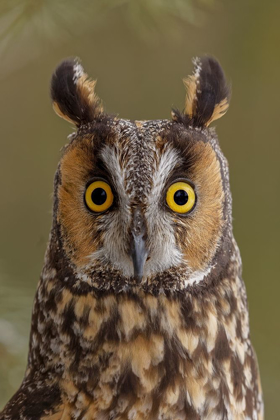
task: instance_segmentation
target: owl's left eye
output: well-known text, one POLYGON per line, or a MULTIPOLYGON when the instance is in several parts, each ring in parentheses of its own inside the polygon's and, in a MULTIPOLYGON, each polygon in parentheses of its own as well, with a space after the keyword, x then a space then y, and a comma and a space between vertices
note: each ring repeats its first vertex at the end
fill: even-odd
POLYGON ((87 188, 85 192, 85 202, 88 208, 92 211, 98 213, 103 212, 110 208, 113 202, 114 197, 110 185, 104 181, 99 180, 91 183, 87 188))
POLYGON ((170 209, 177 213, 184 214, 190 212, 193 208, 195 204, 196 200, 196 195, 194 190, 192 186, 186 182, 179 181, 172 184, 168 189, 166 195, 166 202, 170 209))

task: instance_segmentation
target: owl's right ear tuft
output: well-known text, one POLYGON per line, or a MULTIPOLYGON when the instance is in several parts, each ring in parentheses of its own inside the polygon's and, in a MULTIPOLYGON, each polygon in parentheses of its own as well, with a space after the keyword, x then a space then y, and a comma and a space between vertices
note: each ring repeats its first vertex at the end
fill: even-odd
POLYGON ((184 79, 184 83, 187 90, 184 113, 181 114, 176 111, 173 112, 173 119, 176 121, 181 121, 190 126, 203 128, 209 126, 209 124, 223 116, 228 111, 230 96, 230 89, 228 85, 223 71, 218 61, 212 57, 206 56, 201 58, 196 58, 193 60, 194 66, 193 74, 184 79))
POLYGON ((64 61, 58 66, 53 74, 51 82, 51 96, 53 103, 53 107, 56 113, 61 117, 74 124, 78 127, 84 124, 91 122, 100 117, 103 111, 99 98, 96 96, 94 91, 96 82, 89 79, 78 59, 69 59, 64 61))

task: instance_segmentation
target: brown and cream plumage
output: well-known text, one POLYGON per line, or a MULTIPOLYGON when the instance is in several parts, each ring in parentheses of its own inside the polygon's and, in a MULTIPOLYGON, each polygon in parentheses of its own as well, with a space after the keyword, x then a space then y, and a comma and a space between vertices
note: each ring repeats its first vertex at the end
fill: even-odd
POLYGON ((22 385, 0 415, 1 420, 24 419, 59 420, 122 420, 263 419, 263 407, 257 362, 250 340, 246 291, 241 275, 241 259, 232 232, 231 199, 227 162, 220 149, 214 129, 209 129, 208 125, 223 115, 228 107, 229 93, 221 66, 212 58, 195 59, 194 74, 186 79, 187 95, 184 113, 173 111, 172 120, 130 121, 106 115, 94 91, 95 83, 89 80, 78 60, 64 61, 56 70, 52 79, 51 92, 55 111, 62 117, 76 124, 77 132, 70 136, 70 142, 65 148, 55 176, 53 222, 49 243, 33 309, 28 365, 22 385))

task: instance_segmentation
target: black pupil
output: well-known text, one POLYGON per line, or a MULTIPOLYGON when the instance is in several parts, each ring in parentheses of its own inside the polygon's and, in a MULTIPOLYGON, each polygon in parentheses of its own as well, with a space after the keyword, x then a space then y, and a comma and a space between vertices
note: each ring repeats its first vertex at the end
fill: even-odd
POLYGON ((102 188, 98 188, 94 189, 91 195, 91 198, 94 204, 99 205, 100 205, 104 204, 107 198, 107 194, 105 190, 102 188))
POLYGON ((174 196, 174 200, 176 204, 181 206, 186 204, 188 201, 188 195, 186 191, 184 190, 179 190, 175 192, 174 196))

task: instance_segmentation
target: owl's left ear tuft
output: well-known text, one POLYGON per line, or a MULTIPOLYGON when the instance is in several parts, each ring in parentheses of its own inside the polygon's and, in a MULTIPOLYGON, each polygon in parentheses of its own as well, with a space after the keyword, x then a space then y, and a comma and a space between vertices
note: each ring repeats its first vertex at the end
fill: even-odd
POLYGON ((173 120, 181 120, 189 125, 196 127, 207 127, 210 123, 224 115, 228 111, 230 96, 230 89, 226 81, 224 73, 220 65, 216 59, 207 56, 202 58, 196 58, 193 60, 194 66, 193 74, 183 80, 187 91, 185 105, 184 114, 180 116, 176 110, 173 114, 173 120))
POLYGON ((51 82, 51 96, 53 103, 53 107, 56 113, 61 117, 73 123, 78 127, 82 125, 93 121, 99 117, 103 111, 99 98, 95 95, 95 86, 96 82, 89 79, 78 59, 69 59, 64 61, 58 66, 53 74, 51 82))

